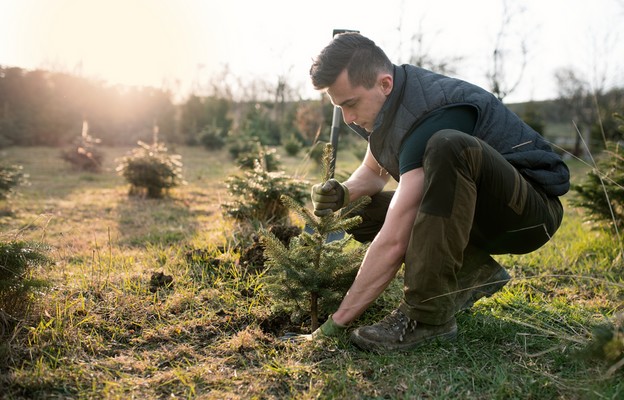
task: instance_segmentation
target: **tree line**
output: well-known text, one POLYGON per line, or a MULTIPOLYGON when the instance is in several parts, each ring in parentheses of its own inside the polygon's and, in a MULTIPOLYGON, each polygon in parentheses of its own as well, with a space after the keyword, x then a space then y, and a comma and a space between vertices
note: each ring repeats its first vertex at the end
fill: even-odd
MULTIPOLYGON (((88 121, 90 134, 100 139, 104 145, 134 145, 139 140, 150 142, 155 128, 158 127, 159 138, 170 143, 212 146, 216 147, 232 136, 252 136, 267 145, 278 145, 293 138, 304 144, 312 144, 319 136, 323 139, 331 120, 331 103, 321 100, 292 100, 276 95, 273 99, 238 101, 223 95, 201 96, 193 93, 180 104, 174 104, 172 93, 166 90, 147 87, 110 86, 103 82, 64 73, 0 66, 0 148, 10 146, 61 146, 69 144, 80 134, 84 121, 88 121)), ((576 134, 570 122, 570 137, 578 137, 574 146, 566 150, 581 154, 581 138, 596 143, 623 139, 613 118, 615 112, 624 113, 624 88, 617 88, 595 92, 590 91, 571 70, 557 76, 560 97, 547 102, 515 104, 509 106, 539 131, 548 134, 547 125, 574 121, 581 135, 576 134)))

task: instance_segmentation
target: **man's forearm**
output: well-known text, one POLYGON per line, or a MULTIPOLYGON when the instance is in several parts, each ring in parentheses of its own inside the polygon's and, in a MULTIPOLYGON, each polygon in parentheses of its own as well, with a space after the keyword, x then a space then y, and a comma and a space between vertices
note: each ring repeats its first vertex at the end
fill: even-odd
POLYGON ((402 257, 404 253, 400 250, 394 250, 394 256, 391 256, 392 251, 386 251, 384 257, 379 257, 385 252, 380 249, 380 244, 373 241, 361 266, 357 276, 338 309, 333 315, 334 321, 342 325, 348 325, 363 313, 367 308, 386 288, 395 276, 402 263, 402 257))
POLYGON ((365 311, 368 306, 377 298, 393 279, 403 262, 406 250, 411 237, 411 233, 419 208, 424 179, 423 169, 417 169, 404 174, 390 205, 382 228, 369 247, 358 274, 355 280, 340 306, 334 315, 334 320, 339 323, 345 325, 349 324, 365 311))
POLYGON ((382 191, 388 181, 387 176, 379 176, 367 166, 361 164, 353 173, 348 180, 342 183, 348 188, 350 196, 350 201, 353 201, 363 196, 371 196, 382 191))

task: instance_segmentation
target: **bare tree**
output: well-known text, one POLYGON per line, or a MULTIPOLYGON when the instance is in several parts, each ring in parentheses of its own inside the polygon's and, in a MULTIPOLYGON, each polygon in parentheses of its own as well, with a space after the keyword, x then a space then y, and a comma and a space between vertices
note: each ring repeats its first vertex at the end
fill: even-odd
POLYGON ((592 102, 592 95, 589 83, 581 78, 574 70, 567 68, 563 68, 558 70, 555 74, 558 90, 558 100, 562 108, 561 112, 568 115, 578 129, 578 133, 575 137, 575 142, 573 151, 573 155, 580 157, 588 157, 589 154, 591 126, 595 119, 594 108, 592 102))
POLYGON ((500 28, 497 34, 492 55, 492 64, 487 74, 491 92, 501 101, 516 90, 521 82, 526 68, 528 57, 528 53, 527 40, 525 36, 520 37, 520 41, 519 46, 513 45, 520 49, 519 62, 513 61, 520 66, 513 79, 509 77, 509 66, 508 62, 512 55, 510 49, 509 39, 513 32, 508 31, 515 17, 525 12, 524 8, 519 8, 517 12, 509 7, 509 0, 503 0, 503 14, 500 28))
MULTIPOLYGON (((448 75, 457 73, 456 67, 463 59, 462 55, 449 58, 434 58, 431 54, 431 49, 433 41, 429 41, 425 34, 425 30, 423 26, 423 22, 426 15, 422 14, 417 26, 417 30, 410 36, 409 42, 410 48, 407 63, 439 73, 448 75)), ((403 16, 407 14, 401 11, 397 27, 398 37, 398 53, 401 54, 404 46, 403 39, 403 16)), ((399 9, 404 10, 405 1, 403 0, 399 9)))

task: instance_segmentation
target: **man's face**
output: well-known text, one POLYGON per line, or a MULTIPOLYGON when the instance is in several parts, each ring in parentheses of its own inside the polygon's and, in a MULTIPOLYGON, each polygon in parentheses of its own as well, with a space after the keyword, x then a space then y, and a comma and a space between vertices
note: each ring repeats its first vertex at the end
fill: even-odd
POLYGON ((372 88, 368 89, 362 86, 353 87, 350 83, 348 77, 347 70, 344 69, 333 84, 326 89, 326 91, 334 105, 340 107, 342 110, 344 120, 346 124, 354 123, 369 132, 372 132, 375 120, 385 101, 392 89, 392 75, 386 74, 379 74, 376 84, 372 88))

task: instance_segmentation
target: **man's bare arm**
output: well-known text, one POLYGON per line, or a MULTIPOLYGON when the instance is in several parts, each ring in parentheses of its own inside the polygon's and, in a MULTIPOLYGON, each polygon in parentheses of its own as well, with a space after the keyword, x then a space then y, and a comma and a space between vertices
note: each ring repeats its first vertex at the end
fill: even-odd
POLYGON ((348 187, 351 201, 363 196, 371 196, 382 191, 390 177, 379 165, 371 153, 368 147, 367 151, 362 163, 343 184, 348 187))
POLYGON ((365 256, 357 276, 338 309, 333 315, 333 320, 337 323, 343 325, 349 324, 365 311, 368 306, 379 296, 392 280, 403 263, 406 249, 410 239, 412 227, 419 209, 424 186, 424 171, 420 168, 408 172, 402 175, 396 192, 389 207, 385 222, 381 230, 371 244, 365 256))

